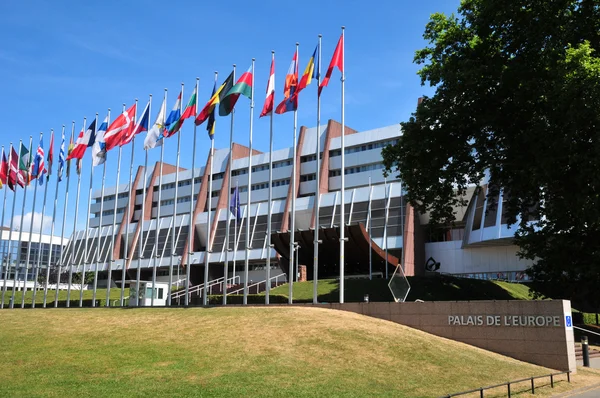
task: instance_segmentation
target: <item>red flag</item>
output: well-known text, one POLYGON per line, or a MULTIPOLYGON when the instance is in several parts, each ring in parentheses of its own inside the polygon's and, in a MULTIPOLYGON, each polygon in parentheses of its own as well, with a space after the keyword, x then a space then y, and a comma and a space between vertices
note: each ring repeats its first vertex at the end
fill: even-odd
POLYGON ((17 184, 24 188, 25 186, 25 180, 19 169, 19 157, 14 147, 11 148, 10 169, 8 179, 8 185, 11 190, 15 191, 17 184))
POLYGON ((275 83, 275 72, 274 57, 272 60, 269 79, 266 91, 266 97, 262 112, 261 111, 260 117, 272 114, 274 105, 275 83))
POLYGON ((47 156, 48 168, 48 175, 51 175, 52 173, 53 156, 54 138, 54 133, 52 130, 50 141, 49 151, 47 156))
POLYGON ((9 167, 8 162, 6 158, 6 155, 3 147, 2 154, 2 158, 0 166, 0 182, 3 184, 7 184, 7 180, 9 167))
POLYGON ((137 108, 135 102, 130 108, 126 110, 114 120, 108 128, 104 135, 105 150, 108 151, 121 143, 124 137, 128 136, 130 131, 134 126, 133 118, 137 108))
POLYGON ((337 67, 343 74, 343 61, 344 57, 343 50, 344 45, 343 38, 343 33, 339 40, 330 63, 325 76, 319 87, 318 94, 320 96, 323 87, 326 87, 328 84, 333 71, 334 67, 337 67))
POLYGON ((293 58, 287 73, 284 86, 284 98, 282 102, 277 106, 275 111, 278 115, 289 111, 296 111, 298 104, 297 97, 295 94, 297 88, 298 82, 298 62, 297 49, 293 58))

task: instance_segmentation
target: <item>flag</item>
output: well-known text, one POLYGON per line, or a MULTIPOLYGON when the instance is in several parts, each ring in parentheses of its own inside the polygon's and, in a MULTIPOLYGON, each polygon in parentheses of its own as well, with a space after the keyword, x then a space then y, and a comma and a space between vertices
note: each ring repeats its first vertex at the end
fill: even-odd
POLYGON ((21 143, 19 162, 19 173, 22 177, 25 184, 29 185, 30 180, 29 178, 31 163, 31 148, 28 150, 22 142, 21 143))
POLYGON ((197 86, 196 86, 192 95, 182 115, 181 116, 180 120, 184 120, 188 118, 193 116, 195 117, 196 115, 197 109, 197 86))
POLYGON ((301 78, 296 91, 295 95, 299 95, 300 91, 307 87, 311 82, 313 78, 318 80, 319 76, 319 72, 317 67, 318 63, 319 49, 319 44, 317 44, 312 56, 309 61, 307 66, 301 78))
POLYGON ((326 87, 328 84, 334 68, 337 67, 343 74, 343 60, 344 56, 343 51, 344 44, 343 39, 343 34, 339 40, 330 63, 325 76, 321 83, 319 87, 318 94, 320 96, 323 87, 326 87))
POLYGON ((8 162, 6 158, 6 155, 3 147, 2 152, 2 157, 0 165, 0 183, 5 184, 7 184, 9 171, 9 167, 8 162))
POLYGON ((49 178, 52 173, 53 156, 54 136, 54 131, 52 131, 51 134, 49 150, 47 158, 48 163, 48 167, 47 172, 48 173, 47 177, 49 178))
POLYGON ((241 216, 239 193, 238 187, 236 186, 232 196, 231 195, 231 200, 229 208, 231 213, 235 216, 238 221, 240 221, 242 217, 241 216))
POLYGON ((40 142, 35 156, 33 161, 33 165, 31 173, 31 180, 38 178, 39 185, 43 185, 44 175, 46 172, 44 162, 44 158, 43 139, 44 138, 40 137, 40 142))
POLYGON ((61 144, 59 153, 58 168, 58 181, 61 182, 62 180, 63 171, 65 164, 65 137, 64 130, 62 131, 61 144))
POLYGON ((133 128, 133 115, 135 115, 136 109, 137 107, 135 102, 130 108, 126 110, 109 125, 104 135, 105 151, 108 151, 119 145, 122 141, 123 137, 127 135, 129 130, 133 128))
MULTIPOLYGON (((216 110, 216 106, 213 106, 213 108, 208 118, 207 126, 207 130, 210 140, 214 139, 215 126, 216 110)), ((211 100, 214 96, 215 98, 215 93, 217 92, 216 81, 215 81, 212 92, 211 96, 211 100)))
POLYGON ((159 139, 161 138, 165 127, 166 105, 166 99, 163 99, 163 102, 156 120, 152 128, 148 132, 145 139, 144 144, 144 149, 147 150, 162 145, 162 140, 159 139))
POLYGON ((70 158, 73 151, 74 150, 73 133, 72 133, 70 137, 70 140, 67 153, 67 167, 66 174, 68 178, 70 175, 70 168, 71 162, 70 158))
POLYGON ((96 121, 95 118, 85 132, 83 130, 80 132, 75 145, 70 154, 68 155, 67 160, 74 159, 82 159, 87 148, 92 146, 95 142, 96 134, 96 121))
POLYGON ((284 98, 282 102, 277 106, 276 111, 277 114, 282 114, 289 111, 295 111, 297 108, 297 96, 294 95, 297 87, 298 81, 298 72, 297 51, 296 51, 286 75, 284 90, 284 98))
POLYGON ((221 101, 233 86, 233 71, 225 80, 221 85, 217 91, 213 93, 211 97, 195 120, 195 125, 200 125, 209 118, 217 104, 221 101))
POLYGON ((275 85, 275 72, 274 57, 272 60, 269 79, 266 91, 266 97, 262 112, 261 111, 260 117, 272 114, 274 105, 275 85))
MULTIPOLYGON (((123 139, 121 143, 121 146, 128 144, 136 135, 144 131, 148 131, 149 119, 149 107, 150 103, 149 101, 144 110, 140 119, 135 124, 133 128, 129 130, 128 134, 124 135, 123 139)), ((137 119, 137 109, 136 111, 135 119, 137 119)))
POLYGON ((19 171, 18 166, 19 162, 19 158, 17 153, 14 147, 11 147, 10 165, 8 166, 10 167, 8 179, 8 185, 11 190, 15 191, 17 184, 24 188, 25 185, 23 177, 19 171))
POLYGON ((180 92, 178 96, 175 104, 165 122, 166 130, 164 130, 162 135, 158 138, 159 140, 163 138, 169 137, 175 134, 178 130, 180 126, 179 122, 181 117, 181 105, 182 93, 180 92))
POLYGON ((108 123, 108 114, 97 130, 96 134, 96 138, 92 148, 92 162, 93 166, 97 166, 101 164, 105 163, 106 159, 107 151, 106 135, 108 123))
POLYGON ((234 86, 220 99, 219 112, 219 116, 225 116, 229 115, 232 111, 240 95, 244 95, 250 99, 252 99, 252 82, 253 78, 251 70, 251 66, 247 71, 242 74, 234 86))

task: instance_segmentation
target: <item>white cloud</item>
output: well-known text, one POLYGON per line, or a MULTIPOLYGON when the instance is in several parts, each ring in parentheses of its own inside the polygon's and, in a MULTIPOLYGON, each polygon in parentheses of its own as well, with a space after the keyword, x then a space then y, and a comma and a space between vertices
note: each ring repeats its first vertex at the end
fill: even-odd
MULTIPOLYGON (((29 212, 23 216, 23 232, 29 232, 31 226, 32 216, 33 218, 33 224, 32 233, 40 232, 40 225, 41 227, 41 231, 48 233, 51 227, 52 217, 47 215, 42 216, 42 213, 33 213, 29 212)), ((18 215, 13 218, 13 227, 15 230, 19 230, 22 216, 18 215)))

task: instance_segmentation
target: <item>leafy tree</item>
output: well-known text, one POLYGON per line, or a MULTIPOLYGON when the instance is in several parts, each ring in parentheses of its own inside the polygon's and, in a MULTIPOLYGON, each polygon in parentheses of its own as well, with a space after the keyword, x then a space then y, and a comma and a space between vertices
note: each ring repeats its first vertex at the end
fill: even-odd
POLYGON ((423 66, 419 72, 422 82, 436 88, 433 96, 425 97, 407 122, 402 123, 403 134, 398 144, 382 150, 387 173, 398 174, 405 184, 408 199, 420 212, 431 211, 433 224, 454 222, 453 206, 465 203, 467 186, 480 183, 484 173, 489 172, 492 183, 488 195, 493 198, 501 188, 507 201, 505 209, 509 221, 515 225, 515 239, 522 257, 534 260, 534 265, 528 272, 549 295, 587 301, 597 309, 600 305, 600 208, 600 5, 599 0, 526 0, 507 2, 487 0, 463 0, 456 15, 433 14, 423 34, 429 44, 415 54, 415 62, 423 66))

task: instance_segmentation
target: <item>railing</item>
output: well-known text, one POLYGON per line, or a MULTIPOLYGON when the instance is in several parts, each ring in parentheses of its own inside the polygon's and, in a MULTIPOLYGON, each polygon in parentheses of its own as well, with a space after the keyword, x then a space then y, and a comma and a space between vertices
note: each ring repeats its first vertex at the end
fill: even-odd
POLYGON ((461 392, 445 395, 441 398, 449 398, 479 392, 480 394, 480 398, 484 398, 484 391, 501 387, 506 386, 507 388, 507 397, 511 398, 511 385, 524 382, 531 381, 531 393, 535 395, 535 380, 543 378, 550 378, 550 383, 552 388, 554 388, 554 376, 557 376, 565 374, 567 375, 567 380, 570 384, 570 375, 571 371, 565 371, 567 372, 562 372, 527 378, 522 379, 499 384, 461 392))
MULTIPOLYGON (((250 290, 252 287, 256 287, 256 294, 260 294, 260 286, 261 284, 265 284, 265 289, 266 287, 267 280, 262 280, 264 281, 257 282, 247 286, 249 294, 250 294, 250 290)), ((278 279, 281 277, 285 277, 285 274, 280 274, 269 279, 269 283, 273 283, 271 282, 274 278, 275 279, 275 283, 277 287, 278 279)), ((239 292, 243 292, 245 287, 243 287, 236 290, 229 292, 227 292, 227 295, 235 294, 239 294, 239 292)))
POLYGON ((594 332, 586 329, 580 328, 582 327, 573 326, 574 329, 576 329, 587 332, 588 333, 589 333, 600 336, 600 333, 594 332))
MULTIPOLYGON (((221 277, 211 281, 206 287, 211 295, 212 292, 212 287, 223 284, 224 280, 224 277, 221 277)), ((190 298, 193 293, 197 293, 199 295, 205 289, 204 284, 199 284, 189 289, 190 298)), ((172 293, 171 299, 177 299, 186 295, 185 289, 179 291, 172 293)), ((235 281, 240 279, 239 275, 227 279, 227 283, 235 284, 235 281)))

